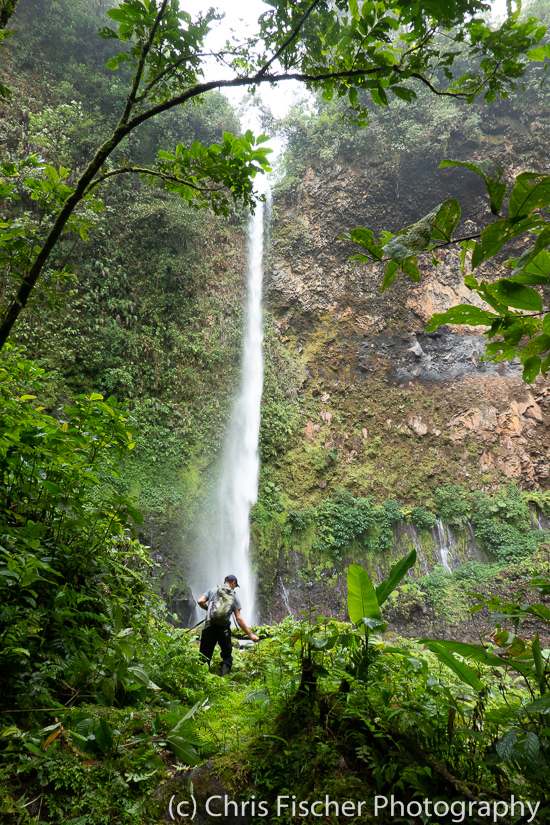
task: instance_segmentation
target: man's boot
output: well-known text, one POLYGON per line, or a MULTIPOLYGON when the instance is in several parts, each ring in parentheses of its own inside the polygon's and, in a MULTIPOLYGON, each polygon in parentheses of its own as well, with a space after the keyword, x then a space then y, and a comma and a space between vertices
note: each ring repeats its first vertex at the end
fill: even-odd
POLYGON ((221 676, 223 677, 229 674, 231 670, 231 666, 225 663, 222 663, 221 676))

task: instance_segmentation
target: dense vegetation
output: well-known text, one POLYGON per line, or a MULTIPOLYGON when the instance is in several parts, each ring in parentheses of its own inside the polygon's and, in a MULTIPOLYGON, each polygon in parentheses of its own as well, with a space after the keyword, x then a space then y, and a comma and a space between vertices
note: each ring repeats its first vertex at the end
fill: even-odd
MULTIPOLYGON (((104 209, 93 198, 52 252, 44 279, 2 355, 0 369, 0 696, 0 815, 5 822, 138 825, 165 822, 172 801, 194 796, 200 806, 219 788, 202 768, 187 782, 188 769, 213 757, 225 792, 242 806, 260 800, 278 822, 293 821, 291 795, 306 806, 305 821, 318 821, 312 802, 327 797, 352 821, 363 822, 381 797, 393 794, 406 810, 415 797, 440 803, 437 819, 448 823, 469 805, 483 817, 514 797, 533 806, 549 798, 548 654, 530 628, 523 638, 521 623, 537 620, 546 633, 550 622, 548 607, 535 601, 549 589, 543 533, 531 531, 531 504, 549 514, 547 496, 522 494, 516 486, 486 494, 441 484, 420 504, 408 507, 384 495, 376 499, 352 484, 311 500, 293 498, 277 476, 280 459, 295 438, 304 413, 297 368, 273 331, 266 332, 266 384, 260 445, 264 467, 252 526, 267 579, 275 557, 301 551, 311 580, 330 573, 347 560, 382 557, 389 568, 396 526, 404 524, 428 535, 441 522, 459 529, 469 519, 495 565, 463 564, 453 578, 441 567, 420 578, 414 548, 375 589, 366 570, 352 564, 348 575, 350 624, 325 617, 311 604, 302 619, 263 629, 259 647, 238 652, 230 682, 208 672, 193 635, 174 629, 159 588, 153 557, 137 538, 153 536, 155 518, 191 524, 205 467, 216 458, 239 364, 244 216, 228 199, 217 218, 136 177, 130 184, 110 181, 102 195, 104 209), (496 630, 486 645, 406 641, 382 636, 397 608, 429 600, 447 614, 454 599, 467 612, 466 593, 476 585, 478 608, 496 630), (519 590, 496 595, 493 585, 506 574, 520 580, 519 590)), ((13 96, 3 113, 1 160, 8 181, 7 244, 18 266, 26 257, 23 238, 42 239, 53 213, 50 202, 72 188, 98 141, 110 133, 129 78, 124 60, 117 75, 103 69, 114 38, 96 42, 94 34, 111 2, 62 1, 54 5, 28 0, 18 10, 4 94, 13 96)), ((169 111, 120 143, 111 160, 134 166, 151 165, 160 145, 224 142, 223 132, 239 130, 226 99, 213 94, 200 105, 169 111)), ((428 111, 423 99, 410 110, 409 92, 380 61, 367 85, 371 99, 382 103, 390 86, 412 121, 428 111)), ((331 161, 347 148, 345 134, 328 142, 321 115, 312 127, 314 151, 331 161)), ((339 458, 335 450, 307 456, 320 479, 339 458)), ((493 68, 488 28, 479 24, 475 51, 485 51, 484 73, 493 68)), ((422 16, 411 17, 410 4, 400 4, 411 38, 425 33, 422 16)), ((339 27, 330 30, 334 54, 345 63, 347 44, 339 27)), ((262 25, 274 48, 285 38, 269 14, 262 25)), ((418 811, 393 814, 386 805, 378 821, 409 821, 418 811)), ((354 37, 363 25, 357 4, 351 2, 349 27, 354 37)), ((8 303, 18 282, 9 269, 1 297, 8 303)), ((418 71, 438 56, 429 50, 406 69, 418 71)), ((391 31, 393 16, 379 6, 381 31, 391 31)), ((535 42, 538 28, 529 27, 521 47, 535 42)), ((337 128, 338 107, 327 111, 331 129, 337 128)), ((348 99, 359 118, 362 102, 350 92, 348 99)), ((522 68, 512 61, 504 70, 511 77, 522 68)), ((300 173, 296 166, 286 188, 292 190, 300 173)), ((511 24, 505 34, 509 46, 516 33, 511 24)), ((477 79, 463 76, 470 92, 477 79)), ((462 13, 476 4, 454 4, 462 13)), ((317 62, 323 52, 310 44, 317 62)))

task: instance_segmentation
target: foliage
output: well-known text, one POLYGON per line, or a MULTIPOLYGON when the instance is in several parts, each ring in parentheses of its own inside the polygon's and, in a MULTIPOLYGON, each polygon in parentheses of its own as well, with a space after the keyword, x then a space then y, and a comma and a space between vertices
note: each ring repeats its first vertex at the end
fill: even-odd
POLYGON ((416 563, 416 550, 414 550, 392 567, 388 577, 379 583, 375 590, 366 570, 357 565, 350 565, 347 578, 348 590, 348 612, 352 623, 358 626, 364 625, 362 629, 368 638, 368 630, 384 630, 385 626, 367 623, 367 620, 380 620, 380 608, 407 573, 416 563))
MULTIPOLYGON (((230 47, 215 56, 219 63, 232 67, 233 79, 203 82, 203 41, 217 15, 212 9, 194 20, 172 0, 149 1, 143 4, 128 0, 107 12, 115 26, 102 28, 101 36, 121 50, 107 61, 108 69, 130 71, 132 78, 118 124, 100 144, 74 186, 57 186, 61 176, 57 170, 23 180, 23 185, 39 192, 49 180, 57 189, 48 193, 47 206, 53 208, 37 243, 24 222, 14 239, 10 221, 3 236, 9 256, 18 257, 22 250, 26 260, 13 268, 16 281, 9 295, 0 334, 0 345, 4 344, 34 288, 62 234, 69 230, 76 209, 98 184, 112 177, 131 174, 171 191, 198 207, 207 206, 228 215, 230 200, 238 200, 253 208, 253 177, 268 168, 263 140, 248 133, 241 138, 225 133, 222 142, 206 146, 196 141, 189 147, 180 142, 171 152, 161 148, 155 168, 123 163, 115 168, 107 166, 114 151, 137 127, 176 106, 190 104, 215 87, 248 86, 279 80, 297 79, 312 87, 321 87, 326 97, 348 95, 356 119, 364 123, 367 111, 358 96, 358 90, 367 90, 375 104, 387 105, 387 90, 406 101, 414 98, 414 92, 401 84, 408 79, 418 78, 435 91, 432 81, 435 67, 443 67, 442 92, 471 98, 484 89, 488 100, 506 92, 524 72, 529 59, 544 60, 546 47, 532 48, 540 42, 545 30, 534 18, 520 23, 517 14, 510 15, 496 33, 476 14, 485 6, 476 0, 461 0, 440 8, 424 7, 421 13, 408 5, 373 7, 340 0, 330 9, 317 1, 295 4, 290 8, 280 1, 260 17, 258 39, 230 47), (435 36, 459 23, 460 27, 454 39, 466 46, 478 65, 476 69, 454 79, 451 70, 457 52, 435 36), (349 44, 357 40, 358 48, 350 51, 349 44), (507 60, 500 59, 504 48, 507 60)), ((5 183, 3 197, 10 197, 13 189, 5 183)))
POLYGON ((471 511, 466 491, 460 485, 450 484, 442 487, 435 491, 434 496, 434 501, 438 514, 445 523, 459 527, 463 526, 471 515, 471 511))
POLYGON ((300 420, 297 397, 298 391, 296 369, 288 353, 279 343, 272 329, 268 328, 264 336, 264 379, 259 440, 259 449, 262 460, 267 461, 288 450, 289 444, 295 437, 300 420))
POLYGON ((393 526, 396 523, 403 519, 403 514, 400 503, 394 500, 388 500, 383 502, 381 515, 379 520, 380 524, 380 532, 378 544, 381 550, 387 550, 391 548, 394 536, 393 526))
POLYGON ((79 397, 59 410, 59 419, 45 414, 43 407, 35 406, 43 371, 9 350, 1 369, 2 422, 0 465, 2 470, 1 536, 2 573, 0 583, 2 591, 0 625, 3 693, 11 704, 25 705, 55 701, 55 693, 78 693, 84 685, 108 702, 148 690, 150 679, 140 668, 136 659, 149 637, 148 627, 155 604, 146 578, 150 564, 143 548, 131 536, 134 524, 142 519, 130 500, 116 491, 117 464, 133 443, 128 421, 113 398, 106 403, 100 394, 79 397))
POLYGON ((503 170, 491 161, 464 161, 443 160, 440 167, 465 167, 482 178, 488 192, 493 220, 480 232, 455 240, 453 236, 461 215, 461 208, 457 199, 445 201, 413 225, 394 234, 384 232, 378 241, 369 229, 356 229, 342 237, 366 248, 369 254, 353 256, 357 260, 387 261, 382 291, 389 287, 400 270, 416 281, 420 280, 416 255, 429 252, 437 264, 435 253, 439 248, 457 244, 461 250, 463 270, 468 256, 469 264, 463 282, 491 309, 469 304, 460 304, 433 316, 427 327, 430 332, 445 324, 489 327, 484 333, 490 339, 497 339, 486 346, 484 357, 494 361, 511 360, 518 356, 523 366, 523 380, 532 383, 540 372, 545 376, 550 366, 550 315, 544 311, 540 286, 548 283, 550 227, 545 214, 550 204, 550 176, 533 172, 523 172, 516 177, 509 195, 508 216, 502 216, 501 211, 507 191, 503 170), (503 264, 512 271, 510 275, 490 282, 478 279, 471 273, 482 263, 498 255, 505 245, 512 242, 523 251, 503 264))
MULTIPOLYGON (((295 794, 298 800, 311 799, 320 787, 330 800, 365 800, 368 813, 372 811, 375 796, 392 795, 406 804, 415 794, 453 807, 453 815, 460 816, 459 798, 475 810, 482 805, 491 806, 494 799, 532 800, 532 811, 538 800, 545 799, 549 780, 546 710, 548 703, 531 695, 522 678, 516 678, 515 665, 522 667, 520 659, 509 659, 481 646, 426 640, 426 648, 415 642, 375 640, 368 665, 359 670, 356 663, 365 654, 359 637, 318 617, 307 616, 299 629, 286 631, 298 640, 303 632, 316 643, 312 655, 317 668, 315 689, 306 705, 289 692, 289 681, 271 679, 269 690, 249 694, 252 702, 266 702, 264 719, 271 718, 274 724, 251 743, 250 781, 256 795, 274 802, 278 796, 295 794)), ((291 670, 292 650, 280 629, 274 635, 268 657, 291 670)), ((533 661, 525 670, 532 685, 539 684, 533 661)), ((380 822, 396 821, 395 814, 378 810, 380 822)), ((349 568, 352 579, 362 580, 359 569, 349 568)), ((290 819, 290 811, 281 810, 281 822, 290 819)), ((311 812, 303 810, 304 821, 314 821, 311 812)), ((541 818, 547 813, 539 804, 541 818)), ((372 602, 371 589, 365 601, 372 602)))
POLYGON ((334 497, 328 497, 315 507, 313 517, 317 526, 317 548, 328 552, 336 559, 341 559, 343 549, 347 547, 354 541, 360 539, 368 545, 372 542, 373 532, 376 526, 376 509, 372 499, 360 497, 355 497, 343 490, 338 490, 334 497))
POLYGON ((410 520, 417 529, 426 530, 430 530, 435 526, 437 519, 433 513, 422 506, 415 506, 410 513, 410 520))
POLYGON ((532 553, 546 538, 544 531, 533 530, 532 516, 525 496, 515 484, 509 484, 494 496, 490 496, 480 491, 469 493, 458 485, 447 485, 435 491, 434 499, 438 513, 444 522, 456 527, 463 527, 470 518, 477 538, 496 560, 504 564, 516 562, 532 553))

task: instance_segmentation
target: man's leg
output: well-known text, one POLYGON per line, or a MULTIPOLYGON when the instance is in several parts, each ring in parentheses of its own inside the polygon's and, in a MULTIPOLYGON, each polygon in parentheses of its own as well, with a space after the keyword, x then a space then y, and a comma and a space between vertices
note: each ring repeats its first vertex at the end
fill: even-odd
POLYGON ((226 627, 222 627, 218 628, 219 632, 218 641, 220 645, 222 660, 222 676, 227 675, 231 670, 233 661, 231 639, 231 630, 229 625, 226 627))
POLYGON ((200 648, 200 652, 207 660, 209 665, 213 654, 215 646, 218 640, 217 628, 211 625, 204 628, 201 635, 200 648))

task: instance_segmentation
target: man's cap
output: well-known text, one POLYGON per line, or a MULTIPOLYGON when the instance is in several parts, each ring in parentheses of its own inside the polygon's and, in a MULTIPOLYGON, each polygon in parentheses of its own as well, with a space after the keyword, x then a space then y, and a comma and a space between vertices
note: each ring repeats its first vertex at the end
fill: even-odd
POLYGON ((224 581, 227 582, 232 583, 234 582, 236 587, 240 587, 239 586, 237 579, 235 575, 229 574, 231 575, 226 576, 224 581))

